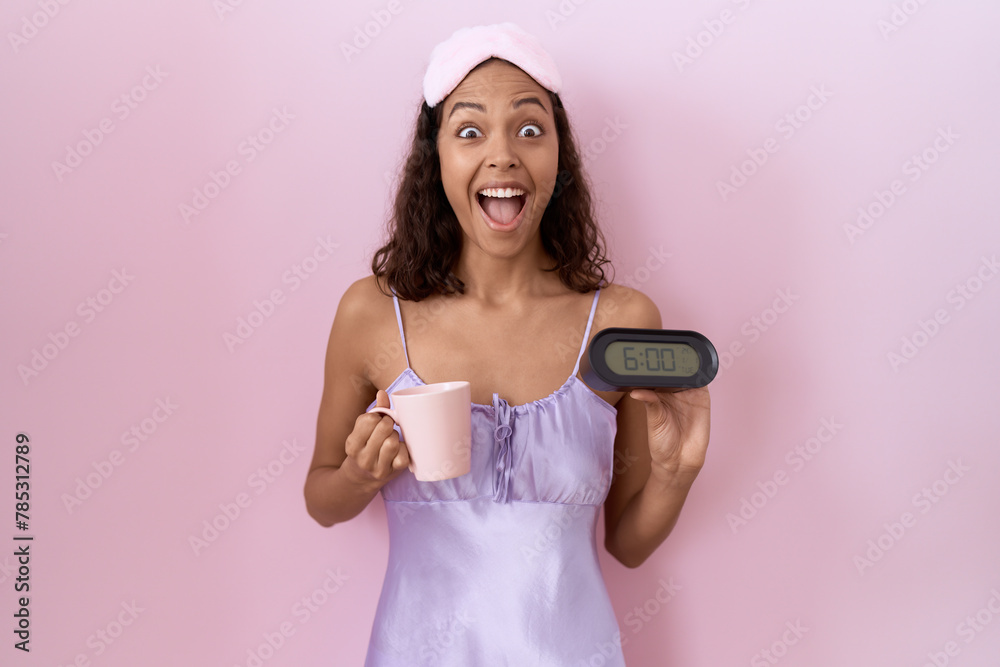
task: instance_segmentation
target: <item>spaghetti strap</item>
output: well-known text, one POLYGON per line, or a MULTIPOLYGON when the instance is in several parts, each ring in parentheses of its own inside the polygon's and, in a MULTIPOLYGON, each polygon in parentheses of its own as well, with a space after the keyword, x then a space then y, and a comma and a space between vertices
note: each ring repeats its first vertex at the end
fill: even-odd
POLYGON ((589 339, 599 297, 601 289, 597 289, 595 293, 580 349, 576 363, 571 377, 575 376, 578 373, 582 357, 585 352, 589 339))
POLYGON ((406 360, 407 368, 409 368, 409 363, 405 339, 398 300, 395 290, 393 288, 393 300, 397 322, 405 360, 406 360))

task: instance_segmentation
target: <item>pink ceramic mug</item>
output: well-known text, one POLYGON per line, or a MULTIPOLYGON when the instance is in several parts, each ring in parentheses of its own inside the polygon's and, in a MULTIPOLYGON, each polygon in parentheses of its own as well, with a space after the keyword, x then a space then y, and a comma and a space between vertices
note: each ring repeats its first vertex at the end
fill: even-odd
POLYGON ((469 473, 471 466, 471 396, 470 383, 466 381, 455 381, 416 386, 393 392, 390 397, 393 408, 375 407, 368 411, 389 415, 400 427, 401 439, 406 445, 411 462, 410 469, 419 481, 435 481, 453 478, 469 473))

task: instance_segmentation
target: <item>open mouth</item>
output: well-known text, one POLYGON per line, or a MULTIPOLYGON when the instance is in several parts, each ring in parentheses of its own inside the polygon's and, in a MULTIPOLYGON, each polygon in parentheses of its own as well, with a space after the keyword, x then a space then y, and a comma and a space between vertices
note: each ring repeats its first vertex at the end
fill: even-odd
POLYGON ((484 188, 477 193, 479 204, 488 222, 499 227, 508 227, 521 220, 526 207, 527 195, 525 191, 519 188, 484 188))

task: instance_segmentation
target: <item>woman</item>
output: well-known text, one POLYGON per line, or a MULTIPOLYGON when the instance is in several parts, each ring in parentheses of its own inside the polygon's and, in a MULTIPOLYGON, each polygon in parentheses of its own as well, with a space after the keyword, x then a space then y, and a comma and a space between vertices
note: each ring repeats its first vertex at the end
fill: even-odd
POLYGON ((305 487, 307 510, 324 527, 355 517, 381 491, 390 525, 389 564, 369 646, 367 665, 577 665, 599 655, 603 665, 623 665, 619 632, 598 565, 594 536, 599 509, 605 509, 606 550, 628 567, 638 567, 669 534, 704 460, 709 434, 708 390, 594 392, 578 378, 579 360, 591 335, 606 327, 661 328, 658 308, 638 291, 607 283, 602 266, 607 263, 568 121, 558 95, 561 83, 553 62, 534 40, 511 24, 462 29, 432 52, 416 133, 396 201, 389 242, 374 255, 372 276, 355 282, 342 297, 330 334, 315 450, 305 487), (450 481, 418 482, 408 470, 409 457, 389 417, 365 412, 372 405, 389 406, 388 392, 419 384, 463 379, 472 383, 473 471, 450 481))

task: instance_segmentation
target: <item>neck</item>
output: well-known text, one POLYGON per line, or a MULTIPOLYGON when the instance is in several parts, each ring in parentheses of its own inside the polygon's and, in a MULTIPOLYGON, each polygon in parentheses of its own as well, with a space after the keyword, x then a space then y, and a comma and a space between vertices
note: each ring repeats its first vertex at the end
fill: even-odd
POLYGON ((553 260, 545 253, 540 241, 510 257, 505 257, 488 254, 466 239, 454 273, 465 283, 465 294, 473 299, 496 305, 515 302, 527 297, 551 293, 561 285, 558 274, 547 270, 553 266, 553 260))

